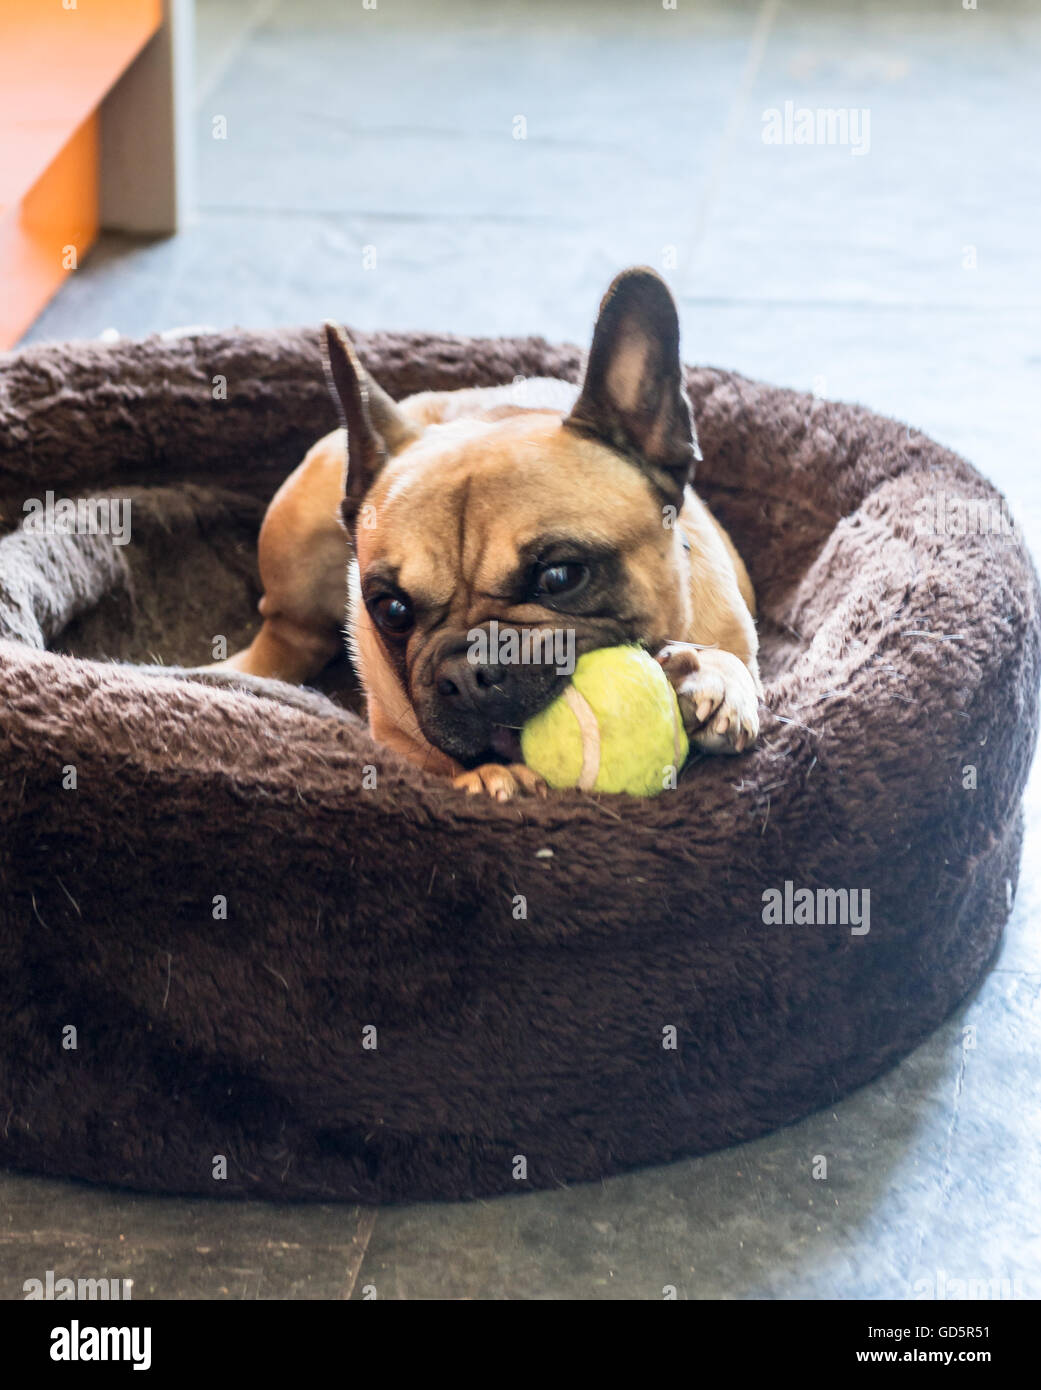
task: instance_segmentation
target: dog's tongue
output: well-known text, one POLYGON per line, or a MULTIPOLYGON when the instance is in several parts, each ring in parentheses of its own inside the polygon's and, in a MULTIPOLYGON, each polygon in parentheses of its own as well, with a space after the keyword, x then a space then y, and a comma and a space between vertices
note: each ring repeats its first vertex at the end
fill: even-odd
POLYGON ((505 726, 493 726, 490 741, 490 747, 498 755, 510 763, 519 763, 523 761, 519 729, 505 726))

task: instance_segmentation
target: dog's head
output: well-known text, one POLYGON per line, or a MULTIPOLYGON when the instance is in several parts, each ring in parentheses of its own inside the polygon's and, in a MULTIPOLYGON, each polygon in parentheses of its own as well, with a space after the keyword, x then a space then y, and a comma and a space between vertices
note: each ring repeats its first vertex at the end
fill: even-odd
POLYGON ((678 320, 670 292, 654 272, 636 268, 617 277, 602 302, 581 390, 570 414, 519 406, 422 428, 369 379, 341 330, 326 326, 327 371, 348 432, 348 465, 343 517, 355 543, 351 639, 373 713, 467 766, 499 757, 517 761, 517 730, 561 690, 573 660, 587 650, 629 642, 653 646, 685 629, 689 602, 683 537, 675 524, 698 447, 680 365, 678 320))

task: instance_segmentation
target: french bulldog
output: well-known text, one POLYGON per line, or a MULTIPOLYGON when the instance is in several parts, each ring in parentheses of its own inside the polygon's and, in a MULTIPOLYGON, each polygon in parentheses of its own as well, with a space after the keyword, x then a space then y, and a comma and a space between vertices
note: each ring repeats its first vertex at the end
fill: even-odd
POLYGON ((366 372, 342 329, 327 323, 323 343, 327 376, 344 425, 318 441, 277 491, 258 536, 262 626, 251 645, 218 667, 303 685, 340 653, 345 635, 364 691, 372 737, 470 793, 487 793, 501 800, 547 791, 520 755, 520 726, 559 694, 568 678, 551 659, 507 666, 473 640, 483 631, 568 630, 575 653, 622 644, 639 644, 656 656, 673 683, 693 748, 709 753, 739 753, 757 740, 760 693, 754 594, 745 566, 728 535, 691 488, 692 467, 700 455, 680 358, 678 315, 670 292, 656 272, 636 267, 617 276, 601 303, 581 387, 546 378, 511 386, 421 393, 395 403, 366 372))

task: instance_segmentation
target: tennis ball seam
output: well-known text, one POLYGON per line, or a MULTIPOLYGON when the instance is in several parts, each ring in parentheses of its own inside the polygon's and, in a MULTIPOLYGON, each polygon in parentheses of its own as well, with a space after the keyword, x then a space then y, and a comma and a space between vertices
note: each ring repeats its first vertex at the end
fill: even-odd
POLYGON ((577 784, 578 789, 585 791, 593 790, 600 771, 601 753, 601 735, 599 719, 587 699, 572 683, 565 688, 564 697, 578 722, 582 752, 582 763, 577 784))

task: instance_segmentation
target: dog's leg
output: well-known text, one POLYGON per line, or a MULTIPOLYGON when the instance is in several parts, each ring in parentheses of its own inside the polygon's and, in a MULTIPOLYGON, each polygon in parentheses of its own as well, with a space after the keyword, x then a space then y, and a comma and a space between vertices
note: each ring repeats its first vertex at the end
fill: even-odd
POLYGON ((753 745, 759 733, 758 705, 761 691, 757 659, 758 641, 754 617, 755 597, 744 563, 725 530, 689 488, 679 525, 686 538, 688 605, 680 620, 687 641, 669 641, 655 654, 677 692, 682 717, 693 747, 701 752, 718 754, 739 753, 753 745))
POLYGON ((350 542, 338 516, 343 493, 345 446, 342 430, 322 438, 278 490, 263 521, 258 542, 258 563, 264 594, 259 606, 264 623, 249 647, 213 667, 301 684, 315 677, 342 649, 347 597, 347 569, 350 557, 350 542))
MULTIPOLYGON (((312 626, 283 612, 276 612, 273 616, 267 617, 250 646, 208 669, 219 671, 236 672, 301 685, 316 676, 340 651, 343 643, 335 628, 312 626)), ((262 602, 266 607, 268 599, 266 594, 262 602)))

